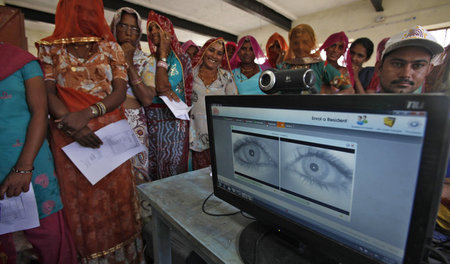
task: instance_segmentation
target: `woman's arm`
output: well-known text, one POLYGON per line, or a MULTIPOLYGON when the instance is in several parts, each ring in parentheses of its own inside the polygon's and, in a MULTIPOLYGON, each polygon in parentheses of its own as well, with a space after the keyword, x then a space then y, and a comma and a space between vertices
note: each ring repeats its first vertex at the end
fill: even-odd
MULTIPOLYGON (((83 146, 87 147, 96 148, 100 147, 102 141, 86 126, 89 120, 96 117, 92 112, 90 107, 89 107, 77 112, 72 112, 65 115, 59 120, 56 121, 63 123, 63 129, 66 129, 73 138, 83 146)), ((113 88, 112 93, 107 96, 101 101, 106 107, 106 112, 112 111, 119 107, 121 103, 123 103, 126 98, 126 81, 119 78, 117 78, 112 81, 112 86, 113 88)))
MULTIPOLYGON (((26 135, 24 146, 14 167, 16 170, 25 171, 32 171, 34 160, 41 147, 47 131, 47 120, 48 114, 46 90, 42 76, 36 76, 25 81, 26 97, 31 116, 26 135)), ((28 191, 32 175, 32 172, 26 173, 18 173, 11 171, 0 186, 0 199, 2 199, 5 193, 8 197, 21 195, 20 193, 28 191)))
MULTIPOLYGON (((158 63, 162 63, 161 58, 167 58, 171 50, 170 45, 170 40, 171 38, 169 33, 164 32, 160 30, 160 44, 157 50, 156 55, 157 63, 155 81, 156 87, 156 91, 158 95, 167 96, 171 101, 174 100, 177 102, 181 101, 176 94, 172 89, 172 86, 169 80, 168 72, 168 68, 158 66, 158 63)), ((169 67, 169 65, 165 64, 169 67)))
POLYGON ((129 67, 127 71, 130 85, 132 88, 135 95, 142 105, 145 106, 151 105, 151 104, 156 93, 155 87, 151 86, 147 86, 142 80, 141 76, 139 75, 138 71, 134 65, 133 60, 134 53, 136 48, 129 42, 126 42, 121 46, 124 52, 127 63, 129 67))

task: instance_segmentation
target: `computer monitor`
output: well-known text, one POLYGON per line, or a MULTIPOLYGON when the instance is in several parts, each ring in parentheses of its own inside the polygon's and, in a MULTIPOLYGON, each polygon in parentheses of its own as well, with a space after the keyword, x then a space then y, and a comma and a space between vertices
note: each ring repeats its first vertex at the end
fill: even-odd
POLYGON ((338 262, 347 263, 418 263, 425 256, 424 247, 430 242, 438 206, 448 158, 448 97, 440 95, 272 95, 254 96, 206 96, 206 103, 211 155, 214 192, 216 196, 252 215, 257 219, 295 237, 304 244, 320 249, 322 253, 338 262))

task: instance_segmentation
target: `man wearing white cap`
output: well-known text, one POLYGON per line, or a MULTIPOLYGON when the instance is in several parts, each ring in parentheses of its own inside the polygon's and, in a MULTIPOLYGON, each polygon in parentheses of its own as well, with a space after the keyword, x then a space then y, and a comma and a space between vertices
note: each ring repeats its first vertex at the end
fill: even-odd
POLYGON ((386 44, 381 61, 375 66, 380 79, 381 93, 422 93, 422 88, 426 76, 432 69, 431 59, 436 55, 443 52, 443 48, 430 33, 420 26, 419 25, 399 33, 391 37, 386 44))

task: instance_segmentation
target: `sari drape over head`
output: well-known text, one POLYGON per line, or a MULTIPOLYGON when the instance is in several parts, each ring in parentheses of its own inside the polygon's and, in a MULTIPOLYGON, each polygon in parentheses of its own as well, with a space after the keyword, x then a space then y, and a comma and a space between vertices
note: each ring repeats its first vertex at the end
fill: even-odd
MULTIPOLYGON (((98 262, 107 263, 124 263, 131 260, 137 262, 142 256, 142 243, 140 239, 141 228, 136 188, 131 173, 130 162, 126 161, 93 186, 65 154, 61 148, 73 142, 74 139, 58 129, 55 122, 50 120, 50 141, 61 191, 67 222, 82 262, 85 263, 92 259, 103 258, 98 262)), ((56 95, 70 112, 80 111, 87 108, 110 94, 112 90, 112 79, 126 79, 126 65, 123 53, 114 38, 104 17, 102 0, 60 0, 55 14, 55 29, 52 35, 43 39, 37 43, 45 71, 46 80, 54 80, 56 84, 56 95), (76 57, 69 53, 66 44, 80 42, 96 42, 98 48, 92 56, 85 60, 76 57), (87 82, 89 89, 83 89, 87 82), (62 87, 62 82, 68 87, 62 87), (75 61, 76 65, 70 64, 75 61)), ((93 131, 125 118, 123 109, 120 107, 90 121, 87 126, 93 131)), ((86 154, 93 150, 86 148, 86 154)))
POLYGON ((98 41, 101 39, 109 41, 115 41, 115 40, 104 17, 103 0, 97 0, 93 1, 89 0, 60 0, 57 6, 55 16, 55 28, 53 33, 51 36, 41 39, 37 44, 61 44, 81 42, 93 42, 98 41))
POLYGON ((263 51, 259 45, 257 41, 253 36, 248 35, 243 37, 239 40, 237 48, 235 53, 231 59, 230 62, 230 66, 233 71, 236 67, 240 67, 241 60, 238 54, 238 53, 242 46, 246 41, 249 41, 252 47, 253 51, 255 55, 255 63, 259 65, 260 66, 262 71, 263 71, 272 67, 271 66, 266 56, 265 56, 263 51))
POLYGON ((140 41, 143 33, 141 23, 142 25, 142 21, 141 17, 137 11, 131 8, 127 7, 122 7, 116 11, 110 25, 110 29, 114 37, 117 39, 117 26, 118 24, 121 20, 124 13, 128 14, 135 15, 137 24, 137 26, 139 29, 139 34, 137 38, 135 43, 132 44, 139 49, 141 49, 140 45, 140 41))
POLYGON ((350 53, 350 49, 348 47, 348 38, 345 33, 342 31, 341 32, 335 33, 329 36, 319 49, 320 50, 325 50, 334 44, 339 42, 343 42, 343 46, 345 50, 344 53, 344 63, 350 78, 352 86, 354 86, 354 74, 351 59, 350 53))
POLYGON ((284 38, 278 33, 276 32, 270 36, 266 44, 266 53, 269 60, 270 65, 274 68, 276 67, 276 62, 278 55, 279 54, 274 54, 269 50, 277 41, 280 46, 281 50, 280 52, 287 52, 288 48, 288 45, 284 38))
MULTIPOLYGON (((173 25, 171 21, 167 17, 157 14, 152 9, 149 13, 147 21, 147 31, 151 22, 155 22, 163 31, 169 33, 171 38, 171 42, 170 46, 176 57, 182 66, 183 73, 184 91, 186 103, 187 105, 191 105, 192 87, 193 78, 192 71, 192 67, 189 56, 183 51, 175 33, 173 25)), ((150 34, 147 34, 147 38, 150 50, 152 54, 156 53, 157 48, 152 42, 150 34)))

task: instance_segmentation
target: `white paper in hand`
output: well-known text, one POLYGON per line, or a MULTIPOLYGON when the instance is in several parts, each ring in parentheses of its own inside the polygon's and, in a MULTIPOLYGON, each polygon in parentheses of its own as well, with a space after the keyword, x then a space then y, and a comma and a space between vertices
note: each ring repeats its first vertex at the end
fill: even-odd
POLYGON ((165 96, 160 96, 160 97, 165 103, 169 108, 176 118, 184 120, 189 120, 189 115, 188 113, 192 107, 188 107, 181 99, 180 102, 172 101, 171 101, 165 96))
POLYGON ((74 142, 62 148, 62 149, 70 159, 89 181, 93 185, 123 163, 138 153, 146 151, 144 147, 139 141, 126 120, 120 120, 96 131, 95 133, 103 142, 100 148, 96 149, 81 146, 78 142, 74 142))
POLYGON ((34 190, 31 183, 30 184, 29 191, 25 193, 21 193, 19 196, 7 198, 7 197, 0 201, 0 235, 33 228, 40 226, 39 218, 35 196, 34 190))

